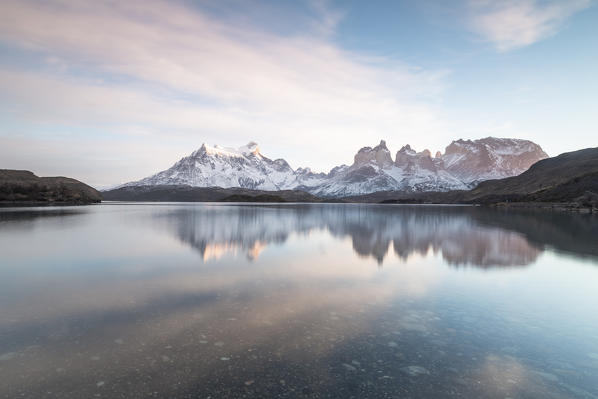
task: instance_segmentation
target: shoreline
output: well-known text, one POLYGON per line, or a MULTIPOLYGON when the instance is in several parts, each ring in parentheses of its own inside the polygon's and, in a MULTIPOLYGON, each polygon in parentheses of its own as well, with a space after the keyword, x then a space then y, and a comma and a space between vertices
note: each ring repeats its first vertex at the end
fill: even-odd
POLYGON ((570 202, 572 203, 534 202, 508 202, 510 203, 500 202, 501 203, 488 204, 488 206, 498 208, 529 209, 538 209, 550 211, 582 213, 587 214, 598 214, 598 208, 594 207, 583 206, 578 203, 570 202))
POLYGON ((578 203, 573 203, 515 202, 481 203, 466 203, 450 202, 442 203, 438 202, 400 201, 379 201, 381 202, 356 201, 337 199, 314 201, 273 201, 269 199, 265 201, 258 200, 249 200, 231 201, 231 199, 207 201, 155 201, 125 200, 107 200, 91 202, 53 202, 33 201, 11 202, 0 202, 0 208, 7 208, 16 207, 20 208, 35 207, 58 207, 95 205, 119 203, 139 204, 148 203, 164 203, 179 204, 202 203, 216 203, 231 204, 235 203, 250 204, 351 204, 394 205, 427 206, 476 206, 503 209, 511 209, 515 210, 528 209, 547 211, 576 213, 587 214, 598 214, 598 208, 583 206, 578 203))
POLYGON ((0 208, 21 207, 41 207, 64 206, 77 206, 94 205, 101 204, 102 201, 87 202, 73 201, 69 201, 65 202, 61 201, 50 202, 42 201, 12 201, 10 202, 0 202, 0 208))

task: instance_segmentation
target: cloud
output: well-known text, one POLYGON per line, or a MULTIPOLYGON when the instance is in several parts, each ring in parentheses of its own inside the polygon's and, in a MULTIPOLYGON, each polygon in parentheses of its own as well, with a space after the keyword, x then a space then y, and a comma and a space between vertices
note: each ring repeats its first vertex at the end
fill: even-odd
POLYGON ((527 46, 537 42, 557 33, 563 26, 568 18, 591 5, 591 0, 544 1, 540 2, 535 0, 505 0, 501 1, 483 0, 472 0, 470 4, 471 18, 471 28, 484 39, 494 44, 499 51, 503 52, 527 46))
MULTIPOLYGON (((198 6, 157 0, 121 2, 113 1, 81 2, 68 0, 45 2, 5 0, 0 5, 0 42, 27 55, 21 66, 16 59, 0 64, 0 101, 6 106, 0 116, 16 123, 20 128, 3 134, 20 132, 30 136, 61 125, 86 136, 85 129, 93 129, 108 137, 127 137, 131 131, 153 136, 156 143, 175 137, 179 145, 168 162, 191 151, 204 142, 239 145, 250 139, 261 141, 265 152, 287 158, 294 167, 309 164, 319 169, 327 169, 341 162, 350 162, 352 154, 360 147, 405 132, 423 139, 438 130, 441 123, 435 105, 443 93, 446 70, 426 71, 391 59, 367 57, 340 49, 329 36, 343 16, 319 0, 309 3, 312 14, 306 14, 304 24, 311 29, 282 34, 254 25, 243 19, 217 17, 198 6)), ((141 172, 134 168, 135 158, 129 158, 131 167, 121 171, 123 181, 143 176, 132 172, 149 174, 164 166, 164 160, 141 172)), ((108 170, 112 165, 98 164, 97 169, 108 170)), ((69 154, 55 154, 61 159, 69 154)))
POLYGON ((314 25, 316 29, 325 35, 329 35, 335 32, 338 25, 344 17, 344 13, 342 11, 332 8, 329 0, 310 0, 308 4, 313 11, 315 12, 317 17, 314 25))

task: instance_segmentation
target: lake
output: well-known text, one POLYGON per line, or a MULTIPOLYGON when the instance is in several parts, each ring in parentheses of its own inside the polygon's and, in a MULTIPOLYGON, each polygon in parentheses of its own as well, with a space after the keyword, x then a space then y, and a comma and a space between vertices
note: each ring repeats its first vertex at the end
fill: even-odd
POLYGON ((598 398, 598 216, 561 213, 499 210, 477 207, 340 204, 238 204, 107 203, 93 206, 0 209, 0 398, 234 398, 238 397, 323 398, 598 398))

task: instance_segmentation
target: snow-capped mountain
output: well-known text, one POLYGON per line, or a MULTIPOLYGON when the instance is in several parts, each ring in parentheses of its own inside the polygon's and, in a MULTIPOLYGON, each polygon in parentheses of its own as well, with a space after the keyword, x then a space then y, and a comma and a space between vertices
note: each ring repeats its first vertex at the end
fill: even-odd
POLYGON ((540 160, 548 157, 539 145, 527 140, 489 137, 484 139, 474 140, 460 140, 454 141, 446 148, 445 153, 441 158, 447 171, 470 186, 474 186, 481 181, 486 180, 503 178, 518 175, 529 169, 531 165, 540 160))
POLYGON ((380 191, 446 191, 467 188, 465 184, 443 169, 441 165, 430 157, 429 150, 418 154, 407 145, 398 152, 394 163, 384 140, 375 148, 367 147, 360 149, 354 158, 354 162, 351 166, 338 169, 321 184, 316 186, 302 188, 316 195, 337 197, 355 195, 380 191))
POLYGON ((458 140, 451 143, 442 155, 439 151, 433 158, 429 150, 417 152, 407 145, 400 149, 393 160, 384 140, 375 147, 362 147, 354 157, 354 164, 337 166, 328 173, 313 173, 310 168, 293 169, 284 159, 272 160, 262 155, 257 144, 253 142, 237 149, 203 145, 189 156, 183 158, 168 169, 141 180, 125 184, 121 186, 168 185, 188 185, 196 187, 237 187, 272 191, 292 189, 304 190, 318 196, 335 197, 365 194, 380 191, 405 191, 409 192, 458 190, 470 188, 480 181, 517 175, 528 169, 533 163, 547 156, 537 144, 526 140, 489 138, 471 141, 458 140))
MULTIPOLYGON (((225 188, 236 187, 265 190, 277 190, 293 188, 297 185, 296 173, 284 159, 271 160, 260 153, 257 143, 251 142, 245 146, 235 149, 218 146, 208 146, 204 144, 190 155, 181 159, 170 168, 154 175, 135 182, 128 183, 122 186, 161 185, 188 185, 196 187, 221 187, 225 188)), ((303 180, 308 181, 310 176, 309 172, 300 174, 303 180)))

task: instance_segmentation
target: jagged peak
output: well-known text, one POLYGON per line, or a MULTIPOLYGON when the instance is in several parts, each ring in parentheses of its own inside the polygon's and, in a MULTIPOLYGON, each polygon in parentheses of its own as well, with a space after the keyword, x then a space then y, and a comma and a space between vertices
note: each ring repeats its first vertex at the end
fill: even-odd
POLYGON ((415 155, 416 153, 416 151, 412 149, 410 145, 408 144, 404 145, 406 146, 400 147, 402 148, 398 151, 398 155, 399 153, 402 154, 415 155))
POLYGON ((191 154, 191 157, 195 157, 199 155, 203 154, 207 152, 207 147, 206 143, 202 143, 202 144, 199 149, 198 149, 191 154))
POLYGON ((375 148, 374 146, 374 150, 384 150, 388 151, 388 149, 386 145, 386 141, 384 140, 380 140, 380 142, 375 148))
POLYGON ((357 152, 360 153, 369 152, 373 151, 377 151, 382 150, 389 151, 386 145, 386 141, 384 140, 380 140, 380 142, 377 146, 373 147, 365 146, 367 147, 363 147, 357 152))
POLYGON ((362 166, 368 164, 373 164, 383 168, 387 167, 392 165, 392 158, 384 140, 381 140, 379 144, 375 148, 369 147, 364 147, 360 149, 354 158, 354 166, 362 166))

